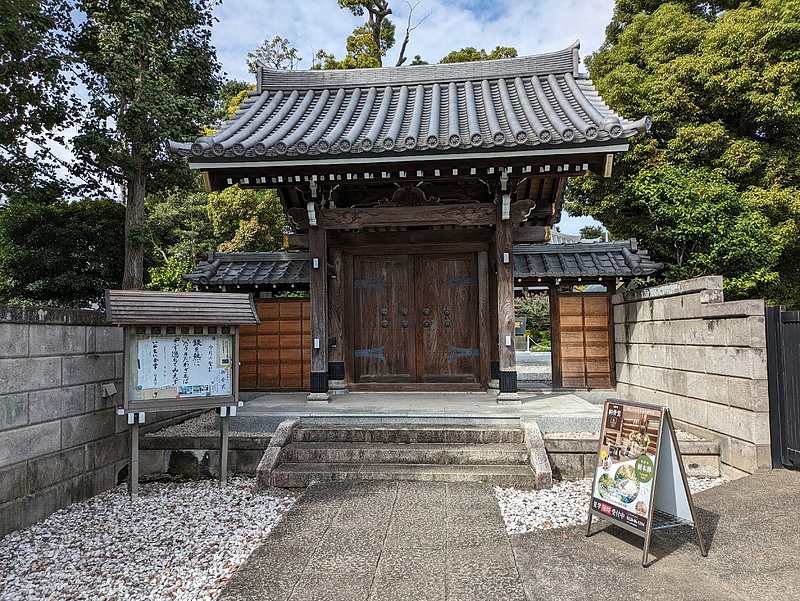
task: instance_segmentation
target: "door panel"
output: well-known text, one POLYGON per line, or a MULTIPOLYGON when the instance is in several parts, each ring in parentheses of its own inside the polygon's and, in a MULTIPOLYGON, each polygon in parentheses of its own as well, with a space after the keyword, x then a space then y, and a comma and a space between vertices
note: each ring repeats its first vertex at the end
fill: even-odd
POLYGON ((412 382, 414 375, 414 362, 413 329, 410 302, 413 296, 409 281, 408 256, 404 255, 389 256, 355 257, 353 290, 355 339, 354 344, 354 375, 357 382, 412 382))
POLYGON ((424 382, 476 382, 480 367, 479 346, 477 257, 473 254, 468 255, 422 256, 417 257, 417 359, 418 378, 424 382))
POLYGON ((477 254, 440 255, 415 255, 355 256, 353 262, 354 377, 356 382, 477 382, 480 371, 478 316, 479 308, 477 254))

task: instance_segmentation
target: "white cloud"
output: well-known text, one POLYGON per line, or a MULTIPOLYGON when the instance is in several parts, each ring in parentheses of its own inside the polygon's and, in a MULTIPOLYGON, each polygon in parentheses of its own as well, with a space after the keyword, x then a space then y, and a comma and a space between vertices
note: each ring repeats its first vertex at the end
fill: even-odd
MULTIPOLYGON (((430 63, 437 62, 451 51, 469 46, 490 50, 497 46, 514 46, 522 56, 554 51, 567 47, 577 39, 581 39, 581 55, 585 56, 600 47, 604 37, 604 31, 612 16, 615 0, 423 0, 413 13, 415 22, 433 9, 434 13, 412 32, 406 55, 410 58, 417 54, 430 63)), ((313 53, 322 48, 342 59, 347 35, 363 21, 339 7, 335 0, 227 0, 214 11, 219 21, 213 28, 213 41, 224 70, 230 78, 252 81, 245 64, 246 55, 260 45, 265 38, 278 35, 288 38, 303 58, 299 68, 311 68, 313 53)), ((397 28, 398 43, 388 54, 386 65, 394 64, 405 28, 409 6, 398 0, 392 2, 393 21, 397 28)))

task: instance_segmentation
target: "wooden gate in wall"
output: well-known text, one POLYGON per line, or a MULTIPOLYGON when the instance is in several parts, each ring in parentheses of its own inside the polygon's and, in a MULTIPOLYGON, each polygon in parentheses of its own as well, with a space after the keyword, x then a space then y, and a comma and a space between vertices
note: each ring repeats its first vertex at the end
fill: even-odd
POLYGON ((483 374, 482 362, 488 362, 486 343, 482 341, 482 333, 480 300, 482 287, 479 275, 478 262, 486 260, 485 253, 458 253, 439 255, 397 255, 355 256, 353 264, 353 375, 356 383, 424 383, 480 384, 483 374))
POLYGON ((552 311, 553 355, 553 388, 610 388, 615 386, 612 337, 611 308, 609 294, 583 293, 558 293, 551 300, 552 311))
POLYGON ((259 390, 307 390, 310 385, 310 361, 311 349, 310 326, 310 302, 308 298, 299 299, 255 299, 255 306, 261 322, 260 326, 244 326, 240 328, 240 372, 239 383, 240 389, 259 390))

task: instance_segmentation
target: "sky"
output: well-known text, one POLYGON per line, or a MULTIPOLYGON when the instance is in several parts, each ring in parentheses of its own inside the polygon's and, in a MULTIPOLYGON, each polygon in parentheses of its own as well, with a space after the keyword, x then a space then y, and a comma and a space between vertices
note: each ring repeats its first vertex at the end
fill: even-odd
MULTIPOLYGON (((429 14, 412 32, 406 54, 409 63, 417 53, 427 62, 436 63, 451 51, 470 46, 490 51, 499 45, 515 47, 521 56, 561 50, 579 39, 581 43, 580 56, 584 57, 598 49, 604 40, 604 31, 613 14, 614 0, 421 0, 412 13, 412 27, 429 14)), ((212 41, 227 78, 255 82, 254 76, 248 72, 245 60, 248 52, 254 52, 264 40, 279 36, 289 39, 302 59, 297 68, 310 69, 315 52, 322 49, 339 59, 344 58, 346 37, 366 19, 354 16, 349 10, 339 8, 336 0, 224 0, 214 11, 217 21, 212 30, 212 41)), ((392 67, 396 62, 409 14, 409 4, 401 0, 389 0, 393 13, 390 18, 396 26, 397 45, 389 51, 383 65, 392 67)), ((588 218, 571 218, 564 213, 560 225, 561 232, 576 235, 583 226, 598 223, 588 218)))

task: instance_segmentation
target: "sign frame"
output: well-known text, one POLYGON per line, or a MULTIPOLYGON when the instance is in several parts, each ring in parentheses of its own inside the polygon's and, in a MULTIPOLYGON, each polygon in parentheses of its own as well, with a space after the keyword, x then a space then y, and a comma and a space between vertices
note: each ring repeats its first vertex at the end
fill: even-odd
MULTIPOLYGON (((679 448, 674 425, 669 408, 609 398, 604 405, 603 416, 590 498, 586 537, 592 536, 591 528, 593 517, 600 518, 644 538, 642 566, 648 567, 649 549, 653 530, 684 526, 692 526, 695 532, 701 556, 707 556, 707 550, 704 543, 679 448), (638 514, 642 519, 630 519, 629 508, 621 506, 612 500, 603 499, 599 493, 600 480, 608 470, 609 450, 614 449, 624 431, 624 414, 648 416, 658 416, 658 426, 655 452, 651 460, 648 451, 649 439, 635 465, 639 468, 641 458, 646 456, 648 460, 642 460, 642 470, 646 475, 648 463, 653 467, 645 516, 638 514), (619 428, 616 423, 614 419, 619 419, 619 428)), ((626 451, 629 458, 632 447, 635 452, 641 450, 641 444, 637 449, 634 444, 641 442, 641 437, 636 442, 631 435, 631 443, 626 451)), ((653 418, 639 422, 646 428, 653 418)), ((639 480, 639 471, 634 468, 635 478, 639 480)), ((633 501, 639 498, 640 488, 638 488, 633 501)), ((644 434, 648 434, 651 430, 645 429, 644 434)))
POLYGON ((138 413, 142 412, 205 409, 228 407, 235 409, 239 404, 238 386, 239 366, 239 337, 238 326, 206 326, 154 325, 149 327, 137 326, 125 326, 123 356, 125 377, 122 414, 138 413), (152 390, 152 398, 134 398, 133 390, 136 389, 136 379, 138 374, 137 353, 141 341, 156 338, 178 338, 200 336, 204 338, 215 336, 230 338, 229 375, 230 394, 199 396, 178 396, 174 387, 164 387, 152 390))

